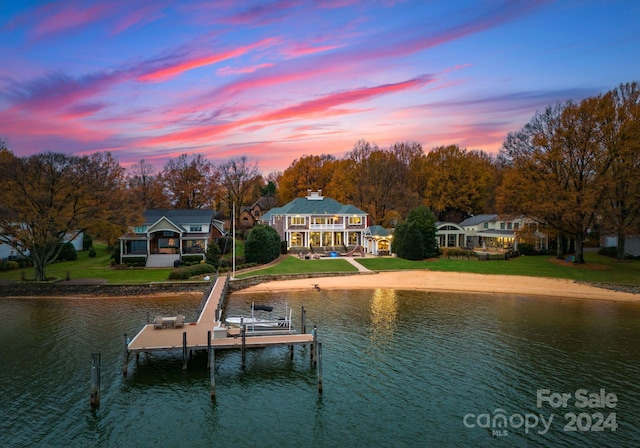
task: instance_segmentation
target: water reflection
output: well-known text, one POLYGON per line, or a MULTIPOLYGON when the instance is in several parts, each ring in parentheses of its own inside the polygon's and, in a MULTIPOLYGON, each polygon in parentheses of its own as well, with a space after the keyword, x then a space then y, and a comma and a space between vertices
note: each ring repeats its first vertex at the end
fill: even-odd
POLYGON ((398 300, 396 290, 380 289, 376 289, 371 300, 369 308, 371 323, 371 328, 370 335, 371 341, 374 346, 383 346, 392 342, 397 323, 398 305, 398 300))

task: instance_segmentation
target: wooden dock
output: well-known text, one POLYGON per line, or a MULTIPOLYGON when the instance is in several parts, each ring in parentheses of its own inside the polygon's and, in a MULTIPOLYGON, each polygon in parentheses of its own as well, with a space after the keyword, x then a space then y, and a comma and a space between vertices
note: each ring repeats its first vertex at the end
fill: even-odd
POLYGON ((129 356, 132 352, 138 355, 142 352, 147 353, 162 351, 182 350, 183 358, 183 367, 186 368, 186 352, 194 350, 209 350, 211 356, 214 349, 241 349, 243 353, 246 348, 253 348, 275 346, 289 346, 293 356, 293 345, 312 345, 312 362, 314 362, 313 353, 316 353, 317 333, 315 329, 312 333, 305 333, 304 322, 301 322, 303 334, 284 334, 278 329, 271 334, 267 331, 254 332, 242 331, 236 328, 226 328, 222 321, 222 311, 228 288, 229 277, 218 276, 215 280, 196 322, 185 322, 182 327, 175 328, 157 327, 153 324, 146 324, 141 330, 130 342, 126 341, 125 346, 125 358, 123 372, 126 376, 129 356))

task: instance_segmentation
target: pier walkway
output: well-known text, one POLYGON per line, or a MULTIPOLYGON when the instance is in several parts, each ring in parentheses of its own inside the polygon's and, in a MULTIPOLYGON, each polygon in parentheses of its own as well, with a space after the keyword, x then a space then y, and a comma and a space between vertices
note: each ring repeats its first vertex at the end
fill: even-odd
POLYGON ((126 346, 127 355, 126 364, 130 353, 178 350, 193 350, 215 348, 228 349, 246 347, 288 346, 310 344, 315 340, 313 334, 269 334, 265 331, 256 336, 248 332, 244 338, 240 337, 240 330, 232 328, 226 328, 222 321, 222 311, 226 295, 228 291, 228 276, 224 277, 218 276, 206 300, 202 310, 196 322, 186 322, 181 326, 172 327, 175 317, 164 318, 170 325, 158 329, 156 323, 146 324, 140 331, 126 346))

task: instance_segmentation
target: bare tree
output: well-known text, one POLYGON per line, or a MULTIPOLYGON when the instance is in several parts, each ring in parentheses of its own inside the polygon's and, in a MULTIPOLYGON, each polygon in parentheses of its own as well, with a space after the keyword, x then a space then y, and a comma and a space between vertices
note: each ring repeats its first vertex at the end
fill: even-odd
POLYGON ((238 219, 240 206, 242 206, 254 187, 256 179, 261 176, 258 170, 257 163, 252 164, 248 163, 246 156, 239 156, 219 166, 220 180, 225 193, 227 207, 230 213, 234 204, 236 205, 236 214, 232 219, 238 219))

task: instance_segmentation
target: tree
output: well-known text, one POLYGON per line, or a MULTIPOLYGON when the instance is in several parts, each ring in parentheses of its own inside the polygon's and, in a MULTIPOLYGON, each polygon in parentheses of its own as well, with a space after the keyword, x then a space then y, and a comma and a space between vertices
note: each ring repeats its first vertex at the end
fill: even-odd
POLYGON ((144 159, 140 159, 137 163, 131 166, 128 178, 128 188, 133 201, 139 202, 143 212, 150 209, 169 208, 169 201, 164 192, 164 184, 161 176, 155 173, 153 166, 144 159))
POLYGON ((210 240, 207 246, 207 249, 205 253, 206 262, 212 265, 217 269, 220 265, 220 261, 221 251, 218 245, 214 240, 210 240))
POLYGON ((398 257, 413 260, 417 260, 427 258, 431 258, 437 255, 436 234, 436 218, 429 208, 424 206, 420 206, 410 211, 407 220, 401 223, 396 227, 392 244, 392 251, 396 253, 398 257))
POLYGON ((201 154, 194 155, 182 154, 178 158, 169 160, 165 166, 162 173, 166 194, 173 207, 179 209, 200 209, 208 207, 213 207, 216 195, 217 179, 211 163, 201 154))
POLYGON ((459 221, 472 214, 483 213, 486 208, 485 201, 490 198, 496 182, 496 169, 490 157, 481 151, 468 151, 455 145, 434 148, 427 154, 424 166, 426 183, 424 191, 424 203, 432 208, 442 221, 459 221))
POLYGON ((90 157, 80 157, 57 153, 45 153, 19 159, 6 150, 0 156, 3 187, 0 191, 0 226, 3 230, 0 239, 11 246, 23 256, 30 259, 34 266, 36 280, 46 280, 46 266, 57 258, 64 242, 73 240, 93 223, 102 221, 123 224, 126 219, 127 207, 124 199, 122 171, 109 153, 97 153, 90 157))
POLYGON ((245 245, 245 258, 247 262, 252 263, 266 264, 278 258, 280 254, 281 244, 280 237, 276 230, 269 226, 263 225, 256 225, 248 233, 245 245))
POLYGON ((333 197, 342 202, 348 202, 365 211, 371 216, 373 222, 381 225, 392 226, 400 215, 405 214, 408 210, 408 205, 415 196, 408 190, 408 182, 410 170, 409 162, 422 150, 418 144, 412 145, 398 144, 388 149, 381 149, 376 145, 363 140, 359 140, 345 158, 337 163, 330 190, 335 193, 333 197))
POLYGON ((618 260, 625 260, 625 238, 628 233, 637 234, 640 230, 640 183, 637 178, 640 168, 640 86, 635 82, 621 85, 617 88, 607 93, 603 98, 604 120, 603 124, 604 136, 603 144, 612 157, 610 171, 608 175, 608 186, 604 208, 604 228, 613 230, 617 236, 617 245, 616 256, 618 260))
POLYGON ((228 211, 231 212, 233 205, 236 205, 235 209, 236 213, 232 218, 237 221, 240 212, 240 208, 251 193, 256 184, 256 180, 261 178, 257 167, 257 163, 251 164, 248 161, 246 156, 239 156, 223 164, 219 167, 220 179, 225 195, 228 211))
POLYGON ((518 197, 525 201, 517 206, 530 217, 549 224, 563 234, 573 236, 575 244, 575 259, 577 263, 584 263, 583 242, 589 228, 594 225, 597 213, 601 208, 607 190, 606 175, 611 165, 611 155, 603 146, 603 98, 599 96, 586 99, 577 104, 571 103, 548 108, 534 117, 519 133, 509 135, 503 146, 504 153, 514 168, 516 176, 508 177, 512 182, 506 189, 520 190, 527 189, 526 193, 519 193, 518 197))
POLYGON ((306 196, 309 190, 322 190, 326 194, 330 194, 329 187, 333 175, 335 159, 333 156, 326 154, 320 155, 304 155, 300 158, 294 160, 282 174, 279 179, 278 186, 278 203, 287 203, 298 197, 302 197, 306 196))

